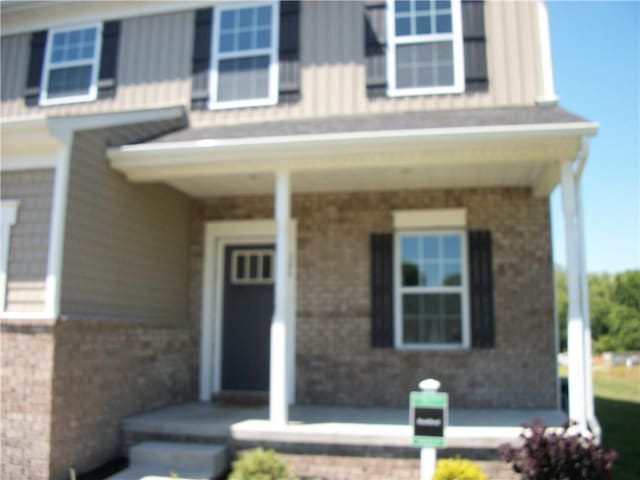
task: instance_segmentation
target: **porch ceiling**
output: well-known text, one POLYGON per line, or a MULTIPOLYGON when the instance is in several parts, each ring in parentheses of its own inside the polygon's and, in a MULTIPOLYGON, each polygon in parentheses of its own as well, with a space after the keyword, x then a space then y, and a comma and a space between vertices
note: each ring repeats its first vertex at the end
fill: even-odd
POLYGON ((225 127, 188 129, 145 144, 111 148, 108 153, 112 166, 126 174, 132 182, 164 182, 194 197, 265 194, 274 193, 273 172, 285 170, 291 171, 293 192, 388 190, 415 188, 451 188, 505 186, 530 186, 536 195, 547 196, 560 180, 560 163, 574 160, 581 147, 583 137, 595 134, 598 125, 569 115, 565 112, 522 108, 485 111, 482 115, 477 111, 467 119, 462 112, 433 115, 436 119, 420 114, 398 114, 385 120, 380 116, 372 118, 323 120, 324 123, 305 121, 251 127, 256 131, 243 131, 250 127, 225 127), (336 123, 351 130, 336 131, 336 123), (522 123, 510 124, 509 119, 522 123))
MULTIPOLYGON (((293 192, 370 191, 430 188, 447 188, 521 186, 531 186, 544 182, 548 167, 546 163, 527 163, 514 165, 492 164, 475 165, 437 166, 392 166, 384 168, 327 170, 294 172, 292 176, 292 188, 293 192)), ((165 182, 192 197, 200 197, 273 194, 274 188, 273 173, 239 173, 235 174, 199 176, 169 179, 165 182)))

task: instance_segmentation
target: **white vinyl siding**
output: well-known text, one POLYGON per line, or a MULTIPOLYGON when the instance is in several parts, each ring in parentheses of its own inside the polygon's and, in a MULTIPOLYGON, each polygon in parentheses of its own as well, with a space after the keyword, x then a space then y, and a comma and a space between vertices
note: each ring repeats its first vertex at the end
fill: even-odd
POLYGON ((387 17, 388 47, 387 58, 388 92, 389 96, 459 93, 464 92, 464 68, 461 11, 460 0, 387 0, 387 17))
POLYGON ((48 105, 92 101, 97 98, 97 83, 102 41, 102 23, 94 23, 87 25, 54 29, 49 30, 47 40, 44 65, 41 83, 40 105, 48 105))
POLYGON ((277 104, 278 92, 278 70, 279 2, 243 4, 232 3, 218 6, 214 9, 210 82, 209 108, 214 109, 249 107, 277 104))

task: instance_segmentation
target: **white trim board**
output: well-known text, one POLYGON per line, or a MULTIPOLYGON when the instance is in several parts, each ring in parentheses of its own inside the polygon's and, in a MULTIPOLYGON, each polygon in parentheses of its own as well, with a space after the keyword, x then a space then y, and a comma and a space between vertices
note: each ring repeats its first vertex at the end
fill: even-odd
POLYGON ((393 211, 393 223, 395 229, 428 228, 449 228, 460 227, 464 228, 466 225, 466 208, 460 208, 458 209, 428 209, 396 210, 393 211))
POLYGON ((20 200, 2 200, 0 203, 0 243, 1 241, 0 250, 0 312, 4 312, 6 308, 6 294, 10 248, 11 233, 11 229, 15 224, 17 219, 18 209, 20 204, 20 200))
MULTIPOLYGON (((212 393, 218 393, 221 387, 222 331, 222 308, 224 252, 224 245, 228 243, 253 243, 267 242, 275 244, 276 234, 276 220, 248 220, 246 221, 212 221, 205 224, 203 265, 200 362, 199 397, 201 401, 210 401, 212 393)), ((288 400, 290 404, 295 403, 295 354, 296 294, 297 220, 291 219, 290 238, 290 301, 288 309, 287 340, 287 374, 289 378, 288 400)))

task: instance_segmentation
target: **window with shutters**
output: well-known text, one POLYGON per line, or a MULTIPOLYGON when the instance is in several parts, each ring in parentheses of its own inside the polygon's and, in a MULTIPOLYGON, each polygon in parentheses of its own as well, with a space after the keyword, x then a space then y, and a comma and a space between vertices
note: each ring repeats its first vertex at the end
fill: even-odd
POLYGON ((460 348, 469 346, 468 283, 466 245, 466 235, 461 231, 452 230, 448 231, 396 232, 395 275, 395 329, 396 346, 400 348, 460 348))
POLYGON ((247 107, 276 104, 278 95, 278 36, 279 2, 258 3, 241 5, 232 2, 215 7, 214 14, 210 78, 209 107, 215 109, 247 107))
POLYGON ((387 0, 387 27, 388 37, 387 66, 388 95, 396 96, 453 93, 460 93, 464 91, 464 68, 462 26, 460 0, 387 0))
POLYGON ((47 105, 91 101, 96 99, 98 94, 97 82, 100 59, 102 36, 102 23, 96 23, 79 27, 50 29, 48 33, 40 93, 40 105, 47 105))

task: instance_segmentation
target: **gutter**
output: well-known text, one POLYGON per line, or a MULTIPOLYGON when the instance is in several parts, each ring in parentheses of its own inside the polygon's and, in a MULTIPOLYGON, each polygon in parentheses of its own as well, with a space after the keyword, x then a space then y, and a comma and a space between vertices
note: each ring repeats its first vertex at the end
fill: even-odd
POLYGON ((461 127, 349 132, 279 136, 254 137, 237 139, 212 139, 178 142, 163 142, 129 145, 107 149, 107 155, 110 160, 120 162, 136 158, 153 157, 160 155, 173 155, 177 153, 194 153, 206 151, 217 151, 231 154, 235 151, 242 151, 245 155, 251 151, 264 152, 264 148, 274 148, 280 153, 285 149, 299 147, 307 148, 329 146, 333 147, 346 146, 390 144, 397 143, 402 144, 413 141, 418 142, 432 142, 436 141, 486 139, 511 139, 539 137, 594 136, 600 126, 594 122, 563 123, 461 127))

